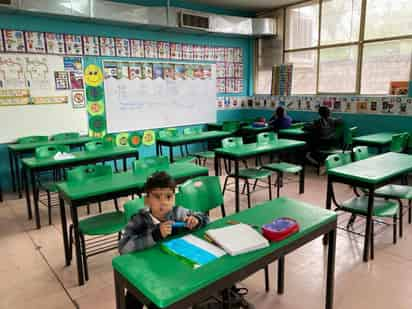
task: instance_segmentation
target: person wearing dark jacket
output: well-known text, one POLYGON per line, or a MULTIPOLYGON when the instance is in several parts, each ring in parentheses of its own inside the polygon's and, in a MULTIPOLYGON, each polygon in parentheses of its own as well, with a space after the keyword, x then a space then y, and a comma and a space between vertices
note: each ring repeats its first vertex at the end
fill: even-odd
POLYGON ((274 130, 276 132, 282 129, 286 129, 290 127, 292 122, 292 121, 291 117, 287 116, 285 111, 283 107, 279 106, 276 110, 274 114, 270 119, 269 122, 269 126, 271 126, 274 130))

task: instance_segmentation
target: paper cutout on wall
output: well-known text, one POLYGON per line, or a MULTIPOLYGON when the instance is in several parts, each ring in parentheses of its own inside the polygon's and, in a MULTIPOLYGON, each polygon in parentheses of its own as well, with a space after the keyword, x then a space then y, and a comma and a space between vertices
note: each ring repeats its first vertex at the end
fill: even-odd
POLYGON ((84 92, 83 90, 79 91, 80 90, 76 90, 72 91, 72 104, 73 108, 77 108, 77 109, 86 107, 85 106, 85 99, 84 92))
POLYGON ((45 37, 43 32, 31 32, 27 31, 29 32, 25 32, 25 35, 27 52, 32 53, 46 53, 46 50, 45 37))
POLYGON ((5 50, 9 52, 24 52, 26 51, 25 44, 24 35, 23 31, 17 30, 3 30, 4 42, 5 50))
POLYGON ((50 54, 63 54, 65 53, 64 40, 64 36, 63 34, 53 33, 46 33, 46 40, 47 52, 50 54))
POLYGON ((77 55, 81 55, 83 54, 82 41, 82 36, 80 35, 65 34, 64 37, 66 49, 66 53, 68 54, 77 55))
POLYGON ((144 42, 143 40, 138 40, 132 39, 131 42, 131 56, 134 57, 144 58, 145 55, 144 42))
POLYGON ((84 73, 84 80, 85 78, 86 85, 90 86, 95 87, 99 86, 103 81, 103 75, 101 70, 98 66, 94 64, 91 64, 87 66, 84 73))
POLYGON ((89 128, 93 131, 98 133, 102 133, 105 131, 106 127, 106 121, 104 117, 100 115, 96 115, 89 118, 89 128))
POLYGON ((0 106, 15 105, 22 105, 29 104, 30 102, 30 93, 28 89, 24 89, 10 90, 0 89, 0 106))
POLYGON ((99 115, 103 115, 104 111, 104 103, 100 101, 95 101, 97 102, 89 102, 87 109, 88 113, 92 116, 99 115))
POLYGON ((43 97, 32 97, 31 100, 32 104, 67 104, 68 102, 68 96, 45 96, 43 97))
POLYGON ((98 56, 100 55, 99 40, 100 39, 96 36, 84 36, 82 37, 83 41, 84 53, 85 55, 98 56))
POLYGON ((155 142, 155 131, 151 130, 145 130, 143 134, 143 145, 148 146, 150 146, 154 144, 155 142))
POLYGON ((129 134, 129 145, 132 147, 137 147, 141 145, 142 141, 142 135, 137 132, 133 132, 129 134))
POLYGON ((118 134, 117 133, 116 140, 116 145, 119 146, 128 146, 129 144, 129 133, 123 132, 118 134))

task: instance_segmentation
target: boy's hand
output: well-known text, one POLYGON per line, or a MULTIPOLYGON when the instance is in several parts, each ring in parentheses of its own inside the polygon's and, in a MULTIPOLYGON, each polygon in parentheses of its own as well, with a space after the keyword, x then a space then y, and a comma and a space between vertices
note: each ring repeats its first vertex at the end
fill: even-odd
POLYGON ((172 231, 172 221, 166 221, 160 224, 160 231, 162 238, 166 238, 167 236, 171 235, 172 231))
POLYGON ((189 216, 187 217, 186 217, 184 221, 186 222, 186 227, 191 230, 195 228, 196 228, 199 223, 199 220, 194 216, 189 216))

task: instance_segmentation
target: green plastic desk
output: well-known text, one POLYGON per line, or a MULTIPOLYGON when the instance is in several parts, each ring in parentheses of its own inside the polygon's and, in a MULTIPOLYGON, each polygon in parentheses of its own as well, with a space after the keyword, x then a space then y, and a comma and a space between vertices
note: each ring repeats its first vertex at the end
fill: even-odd
POLYGON ((10 169, 13 191, 16 192, 16 190, 21 198, 21 172, 20 174, 21 156, 24 154, 30 154, 34 155, 35 149, 41 146, 63 145, 67 145, 73 147, 83 146, 86 143, 90 141, 96 140, 96 138, 89 137, 85 136, 82 136, 77 138, 60 141, 52 141, 32 143, 14 144, 9 144, 8 148, 10 169))
MULTIPOLYGON (((139 194, 143 190, 147 177, 137 172, 129 171, 128 172, 118 173, 105 176, 97 177, 80 182, 62 182, 57 184, 57 188, 59 193, 61 219, 64 250, 66 265, 70 265, 71 256, 69 256, 69 248, 65 205, 65 201, 69 204, 74 228, 77 232, 78 226, 78 217, 77 208, 95 202, 109 200, 133 194, 139 194)), ((191 163, 173 163, 165 171, 168 173, 179 183, 191 178, 208 175, 208 169, 191 163)), ((82 260, 79 253, 80 247, 79 239, 75 236, 76 256, 79 285, 84 283, 82 260)))
POLYGON ((32 158, 26 158, 22 159, 24 180, 26 184, 26 197, 28 216, 30 220, 32 216, 30 192, 29 191, 29 183, 31 185, 33 196, 36 225, 37 229, 41 227, 40 220, 38 200, 36 189, 36 174, 42 171, 68 168, 81 165, 92 164, 105 161, 110 161, 119 159, 123 159, 123 166, 126 171, 126 162, 127 158, 134 158, 138 159, 138 153, 136 148, 128 147, 115 147, 111 148, 103 148, 92 152, 82 151, 72 152, 75 158, 60 160, 56 160, 53 158, 38 159, 34 157, 32 158))
POLYGON ((363 259, 366 263, 369 258, 369 248, 371 233, 371 227, 374 193, 376 189, 386 184, 390 183, 412 171, 412 155, 389 152, 384 154, 379 155, 363 160, 351 163, 340 167, 334 168, 328 171, 328 179, 327 200, 326 205, 327 209, 331 209, 332 205, 332 187, 333 183, 344 183, 355 187, 359 187, 368 189, 368 209, 367 220, 365 230, 365 238, 363 259))
MULTIPOLYGON (((240 211, 239 188, 239 161, 248 159, 249 158, 267 154, 292 151, 303 147, 307 144, 303 141, 285 139, 278 139, 275 143, 261 144, 256 143, 244 144, 236 147, 224 148, 219 148, 215 149, 215 175, 219 175, 219 165, 220 159, 233 160, 234 162, 235 188, 235 202, 236 212, 240 211)), ((304 180, 304 173, 305 166, 304 153, 300 151, 301 162, 303 169, 300 179, 300 186, 303 194, 304 180)))
POLYGON ((301 128, 290 128, 286 129, 283 129, 279 130, 278 135, 283 138, 288 138, 302 140, 306 140, 309 135, 309 132, 305 131, 301 128))
MULTIPOLYGON (((229 219, 260 226, 280 217, 291 217, 298 221, 300 228, 299 232, 279 242, 272 242, 268 248, 236 256, 227 255, 199 268, 194 269, 189 265, 182 262, 178 257, 170 255, 162 251, 158 245, 144 251, 128 254, 114 258, 112 263, 114 267, 117 309, 124 309, 124 292, 126 288, 146 304, 152 303, 159 308, 186 308, 203 300, 214 293, 218 292, 249 276, 274 261, 321 235, 328 234, 329 244, 326 291, 326 308, 331 309, 333 305, 334 264, 336 232, 336 213, 295 200, 286 198, 280 198, 265 203, 213 222, 203 229, 193 233, 202 238, 207 229, 225 226, 229 219)), ((284 276, 284 266, 279 269, 278 279, 284 276)))
POLYGON ((385 147, 389 146, 392 140, 392 136, 397 133, 389 132, 381 132, 383 133, 379 133, 366 135, 355 137, 353 138, 353 142, 357 145, 364 145, 378 148, 379 153, 382 153, 384 147, 385 147))
POLYGON ((162 146, 169 146, 169 157, 171 162, 174 162, 173 155, 173 146, 186 145, 196 143, 206 142, 212 140, 219 140, 233 135, 233 132, 219 131, 206 131, 196 134, 175 136, 163 137, 157 138, 156 143, 156 152, 158 157, 160 154, 160 150, 162 146))

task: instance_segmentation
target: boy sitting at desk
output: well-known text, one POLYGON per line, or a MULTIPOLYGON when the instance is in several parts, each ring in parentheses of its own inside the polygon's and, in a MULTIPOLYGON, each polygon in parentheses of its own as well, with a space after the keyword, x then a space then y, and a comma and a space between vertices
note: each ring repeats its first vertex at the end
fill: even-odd
MULTIPOLYGON (((169 236, 177 234, 181 229, 172 227, 173 222, 185 222, 185 228, 192 230, 206 225, 209 220, 205 214, 198 212, 193 212, 187 209, 175 205, 175 191, 176 185, 172 178, 165 172, 158 172, 149 177, 145 186, 145 204, 147 208, 142 209, 132 217, 126 227, 123 235, 119 243, 119 249, 121 254, 129 253, 146 249, 155 245, 156 243, 169 236)), ((142 304, 129 293, 126 296, 126 308, 131 309, 144 308, 142 304)))

